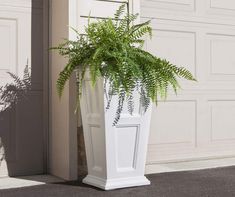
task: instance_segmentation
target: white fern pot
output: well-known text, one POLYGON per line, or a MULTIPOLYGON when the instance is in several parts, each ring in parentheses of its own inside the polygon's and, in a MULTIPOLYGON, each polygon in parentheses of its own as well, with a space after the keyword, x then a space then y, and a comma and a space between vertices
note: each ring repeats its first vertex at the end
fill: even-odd
POLYGON ((146 113, 143 113, 143 110, 140 106, 138 93, 134 97, 134 113, 130 115, 127 109, 127 104, 125 104, 119 121, 117 125, 113 126, 114 119, 118 103, 118 99, 113 97, 110 108, 106 110, 107 99, 104 90, 104 83, 101 79, 97 84, 95 88, 91 87, 91 81, 87 78, 83 85, 83 92, 81 100, 81 108, 85 142, 88 170, 88 175, 83 179, 83 183, 87 184, 106 190, 136 186, 149 185, 150 181, 144 176, 145 172, 145 168, 147 148, 150 125, 151 109, 151 104, 146 113))

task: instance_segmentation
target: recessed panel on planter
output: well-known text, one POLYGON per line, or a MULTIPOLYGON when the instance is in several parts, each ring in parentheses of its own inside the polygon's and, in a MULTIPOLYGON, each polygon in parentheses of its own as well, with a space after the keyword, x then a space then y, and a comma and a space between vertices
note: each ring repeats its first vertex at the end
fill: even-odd
POLYGON ((93 170, 98 171, 102 171, 102 167, 104 162, 105 162, 103 157, 102 157, 104 149, 102 148, 100 148, 104 145, 99 143, 104 143, 102 139, 102 135, 99 127, 95 126, 90 126, 90 140, 92 151, 91 150, 92 155, 93 165, 93 170), (102 140, 99 140, 100 139, 102 140))
POLYGON ((85 96, 86 101, 87 113, 88 111, 87 115, 89 114, 95 116, 93 115, 98 115, 103 108, 101 105, 100 100, 101 100, 100 96, 103 88, 102 86, 97 84, 95 87, 92 87, 92 86, 89 80, 87 80, 84 82, 85 86, 84 88, 85 96))
POLYGON ((118 126, 116 129, 116 136, 117 164, 117 171, 128 171, 135 170, 136 167, 137 147, 139 131, 139 126, 132 126, 124 125, 122 126, 118 126))

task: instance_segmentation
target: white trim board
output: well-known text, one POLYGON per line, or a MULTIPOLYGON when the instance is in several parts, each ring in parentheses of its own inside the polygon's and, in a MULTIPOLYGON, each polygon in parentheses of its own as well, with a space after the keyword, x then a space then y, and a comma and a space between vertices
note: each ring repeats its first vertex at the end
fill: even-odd
POLYGON ((210 159, 206 159, 191 161, 185 161, 175 162, 163 163, 147 164, 146 167, 146 174, 149 174, 167 172, 184 171, 195 170, 204 169, 222 167, 226 167, 235 165, 235 157, 231 157, 227 158, 220 158, 210 159))

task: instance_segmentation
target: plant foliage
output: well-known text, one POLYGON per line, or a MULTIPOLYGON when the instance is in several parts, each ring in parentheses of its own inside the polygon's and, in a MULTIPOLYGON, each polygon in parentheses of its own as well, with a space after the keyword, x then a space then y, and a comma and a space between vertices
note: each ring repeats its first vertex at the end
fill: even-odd
POLYGON ((151 101, 156 103, 159 98, 166 98, 169 87, 172 87, 176 93, 179 87, 178 78, 183 78, 189 80, 195 80, 193 76, 188 70, 183 67, 178 67, 172 64, 168 61, 155 56, 143 49, 146 35, 152 37, 152 30, 150 26, 150 21, 139 24, 134 24, 139 14, 134 14, 126 13, 126 5, 124 2, 116 12, 113 18, 102 19, 95 22, 88 22, 88 25, 85 29, 85 34, 80 34, 75 30, 77 34, 77 40, 67 40, 53 49, 57 49, 60 55, 68 58, 68 62, 59 76, 57 83, 58 94, 61 96, 66 83, 74 71, 77 73, 77 82, 78 100, 80 96, 85 73, 89 71, 93 86, 99 77, 104 78, 105 84, 105 89, 108 99, 108 109, 113 95, 118 96, 118 103, 114 125, 118 123, 123 107, 124 102, 127 101, 129 113, 132 113, 134 105, 133 98, 133 92, 138 90, 140 97, 140 103, 146 112, 151 101))

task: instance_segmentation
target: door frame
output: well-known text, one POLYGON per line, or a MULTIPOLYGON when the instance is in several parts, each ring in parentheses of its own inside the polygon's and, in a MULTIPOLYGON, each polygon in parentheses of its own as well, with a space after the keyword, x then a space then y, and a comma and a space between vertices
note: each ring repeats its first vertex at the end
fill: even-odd
POLYGON ((44 137, 43 154, 43 170, 45 174, 49 172, 49 139, 50 121, 50 117, 49 112, 50 114, 49 101, 50 97, 49 88, 49 50, 48 52, 49 46, 49 24, 50 19, 49 14, 50 0, 42 0, 43 2, 43 53, 43 133, 44 137))
MULTIPOLYGON (((75 75, 65 87, 63 96, 59 99, 56 88, 56 81, 61 70, 68 61, 55 52, 49 54, 49 126, 48 149, 48 173, 66 180, 77 180, 77 169, 78 165, 77 158, 77 116, 74 112, 76 105, 76 94, 75 75)), ((64 38, 71 39, 76 38, 75 34, 69 27, 71 26, 76 27, 78 20, 77 14, 80 1, 78 0, 65 0, 61 1, 55 0, 49 0, 49 47, 53 47, 62 42, 64 38)))

